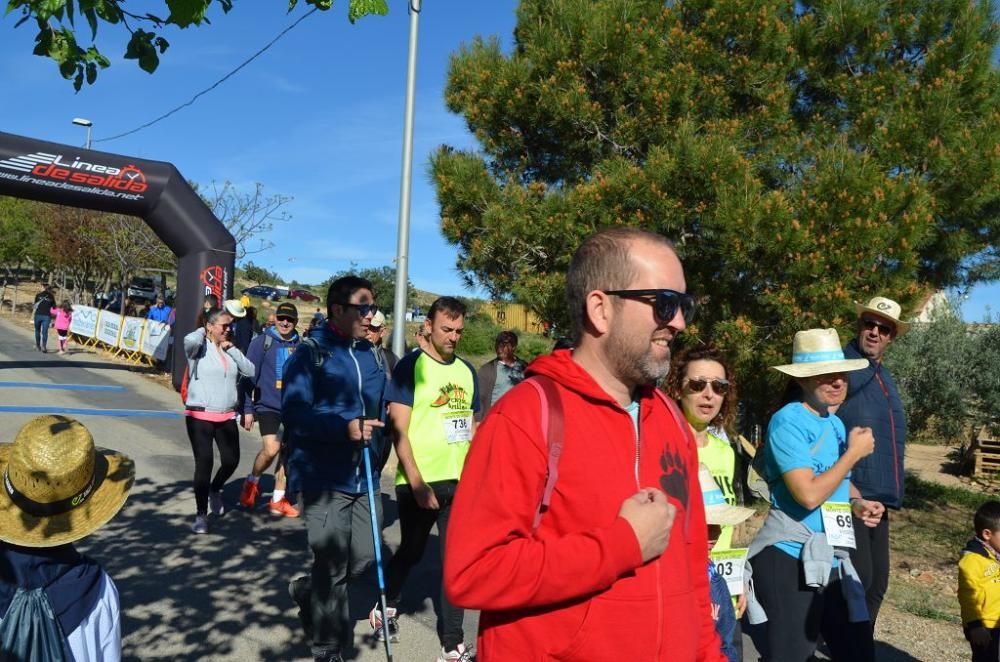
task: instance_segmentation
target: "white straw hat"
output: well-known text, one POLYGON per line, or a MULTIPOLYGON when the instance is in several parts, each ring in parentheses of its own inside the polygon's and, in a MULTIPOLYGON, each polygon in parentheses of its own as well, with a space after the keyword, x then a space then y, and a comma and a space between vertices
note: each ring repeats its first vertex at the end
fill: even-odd
POLYGON ((235 318, 242 318, 246 316, 246 309, 239 299, 229 299, 224 302, 223 307, 225 311, 235 318))
POLYGON ((892 300, 885 297, 877 296, 869 300, 868 304, 855 303, 855 310, 859 316, 866 312, 873 314, 890 322, 894 325, 896 330, 895 337, 899 337, 905 334, 910 328, 910 324, 900 320, 901 312, 901 308, 899 304, 892 300))
POLYGON ((793 340, 792 364, 773 366, 773 369, 796 378, 802 378, 820 375, 866 369, 869 364, 868 359, 845 359, 838 333, 835 329, 811 329, 797 332, 793 340))
POLYGON ((699 468, 699 478, 704 504, 706 523, 714 525, 737 525, 749 519, 754 513, 753 509, 731 505, 725 500, 725 496, 712 476, 708 467, 702 464, 699 468))

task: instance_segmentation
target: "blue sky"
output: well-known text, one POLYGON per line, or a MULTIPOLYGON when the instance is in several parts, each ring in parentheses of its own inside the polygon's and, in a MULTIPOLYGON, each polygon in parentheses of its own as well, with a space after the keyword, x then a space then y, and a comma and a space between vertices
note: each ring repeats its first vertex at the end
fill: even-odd
MULTIPOLYGON (((315 284, 355 262, 364 267, 392 264, 396 247, 406 63, 409 22, 405 1, 389 0, 389 16, 365 18, 352 26, 346 19, 346 0, 336 0, 333 10, 313 14, 242 71, 188 107, 152 127, 114 141, 100 140, 148 122, 209 86, 309 10, 304 2, 290 15, 285 0, 241 0, 228 16, 214 9, 212 26, 162 32, 171 45, 153 76, 121 58, 125 35, 113 26, 101 25, 97 43, 114 64, 100 73, 97 83, 76 93, 50 60, 32 55, 34 31, 28 23, 15 30, 16 12, 0 20, 0 130, 61 143, 83 145, 85 131, 69 122, 75 116, 93 120, 93 149, 171 162, 189 179, 202 184, 228 180, 247 191, 260 181, 269 193, 291 196, 289 223, 278 223, 269 237, 274 248, 248 258, 279 273, 286 279, 315 284)), ((437 145, 475 146, 461 118, 446 111, 443 98, 449 55, 476 36, 496 36, 509 45, 515 22, 515 0, 425 0, 421 16, 418 61, 409 277, 418 288, 440 293, 467 293, 454 267, 456 252, 440 235, 435 195, 427 173, 427 158, 437 145)), ((996 314, 1000 284, 973 288, 962 308, 969 321, 981 321, 989 305, 996 314)))

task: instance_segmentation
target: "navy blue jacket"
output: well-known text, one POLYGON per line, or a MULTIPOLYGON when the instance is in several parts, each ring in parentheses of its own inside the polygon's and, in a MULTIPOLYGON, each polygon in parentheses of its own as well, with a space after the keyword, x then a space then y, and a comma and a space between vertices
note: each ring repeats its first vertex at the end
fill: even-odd
MULTIPOLYGON (((885 366, 869 359, 869 368, 848 373, 848 392, 846 400, 837 411, 837 415, 843 422, 848 432, 854 427, 871 427, 875 442, 874 452, 857 463, 852 470, 851 481, 858 489, 864 498, 880 502, 889 508, 900 509, 904 496, 904 455, 906 435, 906 418, 897 387, 891 374, 885 366)), ((843 349, 847 359, 865 358, 854 339, 843 349)))
MULTIPOLYGON (((346 430, 351 420, 364 416, 385 421, 384 391, 387 377, 373 355, 371 342, 361 339, 347 339, 325 326, 311 330, 309 337, 317 342, 323 354, 322 364, 316 368, 312 351, 300 343, 284 366, 281 415, 285 431, 285 440, 289 447, 288 467, 291 490, 314 491, 334 490, 351 494, 360 494, 368 491, 361 446, 348 438, 346 430)), ((380 430, 376 430, 371 442, 373 485, 378 485, 380 469, 378 460, 383 454, 385 441, 380 430)))
POLYGON ((243 413, 255 413, 263 411, 277 413, 281 411, 282 403, 283 369, 300 341, 300 335, 295 331, 291 339, 285 341, 273 327, 269 327, 251 341, 246 357, 255 365, 255 377, 244 379, 242 383, 249 397, 243 397, 243 413))

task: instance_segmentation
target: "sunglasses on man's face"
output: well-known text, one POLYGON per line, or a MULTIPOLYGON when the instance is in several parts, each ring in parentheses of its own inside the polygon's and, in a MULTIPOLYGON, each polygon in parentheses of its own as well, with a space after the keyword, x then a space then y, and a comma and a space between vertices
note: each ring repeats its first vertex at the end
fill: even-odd
POLYGON ((652 305, 654 310, 654 316, 659 323, 668 323, 673 320, 680 309, 686 325, 693 321, 695 310, 695 301, 692 295, 669 289, 636 289, 634 290, 604 290, 604 294, 643 301, 652 305))
POLYGON ((275 321, 285 323, 290 323, 294 324, 296 320, 292 318, 288 317, 277 317, 275 321))
POLYGON ((711 386, 712 390, 719 395, 725 395, 729 389, 729 381, 724 379, 715 379, 711 380, 699 379, 690 379, 686 381, 685 387, 689 392, 694 394, 703 392, 707 386, 711 386))
POLYGON ((865 330, 868 331, 878 328, 880 335, 889 336, 893 334, 895 330, 895 326, 870 319, 863 319, 862 323, 865 330))
POLYGON ((373 303, 364 303, 354 304, 354 303, 344 302, 337 305, 352 307, 358 310, 360 317, 365 317, 370 314, 373 315, 378 312, 379 309, 377 304, 373 303))

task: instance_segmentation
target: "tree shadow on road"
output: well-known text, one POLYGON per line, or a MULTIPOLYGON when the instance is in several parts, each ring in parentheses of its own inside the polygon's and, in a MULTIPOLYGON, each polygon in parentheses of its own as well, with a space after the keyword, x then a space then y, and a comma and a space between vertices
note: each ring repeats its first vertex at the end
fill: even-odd
MULTIPOLYGON (((96 534, 78 544, 81 550, 101 562, 118 586, 122 613, 123 660, 167 659, 175 660, 240 659, 291 660, 312 657, 287 588, 290 578, 310 571, 311 558, 303 519, 274 518, 262 505, 255 512, 233 509, 221 517, 210 517, 210 533, 196 537, 190 530, 194 510, 193 493, 190 480, 161 484, 139 477, 124 511, 96 534)), ((351 586, 351 618, 365 622, 354 629, 363 635, 369 610, 377 598, 377 582, 374 568, 351 586)), ((226 504, 236 504, 243 478, 231 481, 224 491, 226 504)), ((387 523, 396 520, 396 503, 382 494, 387 523)), ((420 594, 425 574, 419 566, 413 573, 413 588, 420 594)), ((269 489, 270 476, 262 478, 262 493, 269 489)), ((345 651, 346 657, 354 657, 358 651, 345 651)), ((360 645, 377 645, 373 640, 360 645)))

